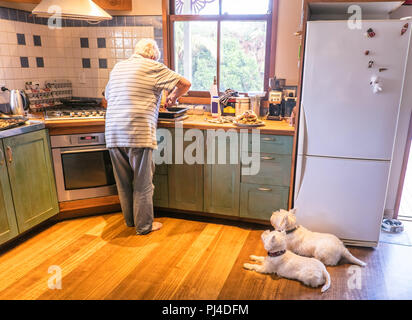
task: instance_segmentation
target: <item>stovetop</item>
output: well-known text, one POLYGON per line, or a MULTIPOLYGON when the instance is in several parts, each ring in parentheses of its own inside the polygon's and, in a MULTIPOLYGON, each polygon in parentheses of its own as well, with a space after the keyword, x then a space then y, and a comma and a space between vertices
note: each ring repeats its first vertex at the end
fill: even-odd
POLYGON ((87 106, 83 107, 79 107, 67 107, 50 110, 45 110, 45 120, 64 120, 68 119, 73 120, 79 120, 100 119, 104 119, 106 114, 106 110, 102 107, 93 107, 87 106))

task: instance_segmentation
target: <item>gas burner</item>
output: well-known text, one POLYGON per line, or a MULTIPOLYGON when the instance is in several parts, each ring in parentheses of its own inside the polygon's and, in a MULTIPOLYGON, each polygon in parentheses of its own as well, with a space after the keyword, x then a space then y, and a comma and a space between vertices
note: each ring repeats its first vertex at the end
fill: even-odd
POLYGON ((101 119, 105 118, 106 111, 104 108, 97 106, 88 106, 80 107, 76 106, 76 107, 67 106, 62 108, 50 110, 45 111, 45 119, 48 120, 68 120, 66 119, 75 120, 101 119))

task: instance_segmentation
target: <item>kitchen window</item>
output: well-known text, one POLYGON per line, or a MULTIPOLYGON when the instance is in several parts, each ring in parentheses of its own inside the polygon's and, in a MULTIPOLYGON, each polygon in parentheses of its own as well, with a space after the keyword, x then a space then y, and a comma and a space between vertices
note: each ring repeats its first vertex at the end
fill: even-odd
POLYGON ((196 97, 208 97, 210 88, 216 76, 219 91, 222 92, 229 88, 244 93, 255 91, 266 91, 268 87, 268 78, 274 74, 275 47, 275 32, 272 27, 276 26, 278 0, 170 0, 164 19, 167 40, 165 44, 168 49, 166 54, 165 61, 171 68, 183 75, 193 83, 189 95, 196 97))

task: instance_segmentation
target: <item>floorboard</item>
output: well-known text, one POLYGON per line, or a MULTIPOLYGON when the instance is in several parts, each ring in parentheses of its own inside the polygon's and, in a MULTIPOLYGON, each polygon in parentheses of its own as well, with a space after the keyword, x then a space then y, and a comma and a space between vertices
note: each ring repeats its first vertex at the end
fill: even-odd
POLYGON ((260 237, 263 228, 236 222, 218 223, 214 220, 178 218, 171 213, 156 219, 165 225, 162 229, 145 236, 136 236, 133 228, 125 227, 121 213, 76 219, 60 222, 42 231, 14 247, 3 248, 0 252, 0 299, 38 299, 42 300, 65 299, 230 299, 238 300, 275 299, 412 299, 412 247, 382 242, 376 249, 360 248, 350 248, 352 253, 369 264, 365 269, 345 264, 328 268, 332 278, 332 287, 322 295, 319 288, 309 288, 297 281, 279 278, 273 275, 264 275, 242 269, 243 263, 248 262, 250 255, 266 255, 260 237), (50 266, 59 266, 62 271, 62 289, 49 290, 48 283, 52 275, 48 271, 50 266), (352 281, 359 271, 361 282, 352 281))

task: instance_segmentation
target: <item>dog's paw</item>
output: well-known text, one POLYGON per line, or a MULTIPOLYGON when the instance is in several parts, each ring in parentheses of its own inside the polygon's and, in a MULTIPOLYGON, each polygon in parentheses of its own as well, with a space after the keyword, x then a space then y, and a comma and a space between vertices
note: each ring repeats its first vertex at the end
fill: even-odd
POLYGON ((243 266, 245 269, 249 270, 253 270, 253 265, 248 263, 244 263, 243 266))

